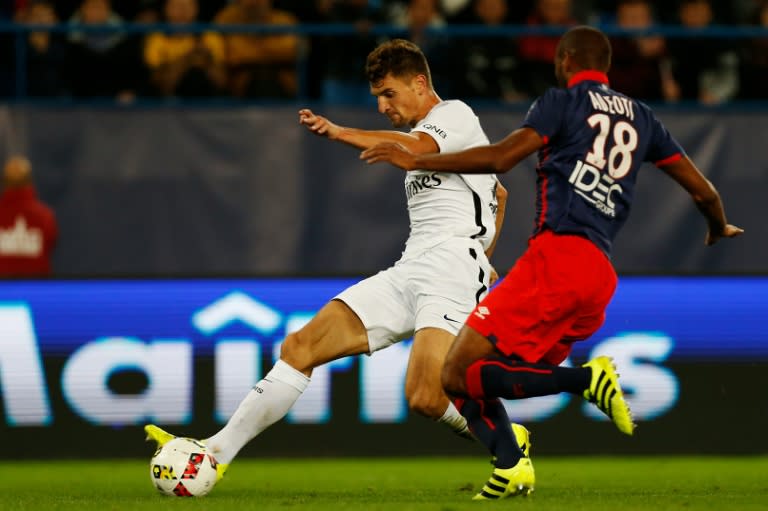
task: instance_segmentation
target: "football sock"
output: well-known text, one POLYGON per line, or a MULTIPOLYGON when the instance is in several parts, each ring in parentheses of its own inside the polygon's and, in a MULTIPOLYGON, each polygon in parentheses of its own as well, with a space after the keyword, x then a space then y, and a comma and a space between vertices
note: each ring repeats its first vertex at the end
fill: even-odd
POLYGON ((453 403, 449 402, 448 406, 444 414, 436 421, 445 424, 456 434, 461 437, 468 439, 475 439, 468 427, 467 421, 459 412, 453 403))
POLYGON ((476 438, 488 448, 492 455, 496 457, 495 464, 496 468, 510 468, 516 465, 524 455, 520 449, 511 427, 510 420, 500 399, 484 400, 465 399, 465 400, 458 399, 454 402, 466 419, 470 429, 476 438))
POLYGON ((467 393, 475 399, 499 397, 507 399, 521 399, 567 392, 580 395, 588 388, 591 380, 591 370, 587 367, 572 368, 541 364, 534 364, 499 356, 493 356, 478 360, 469 366, 466 375, 467 393))
POLYGON ((221 430, 206 441, 209 451, 213 453, 219 463, 229 464, 243 446, 265 429, 285 416, 309 383, 309 378, 283 361, 279 359, 262 380, 258 382, 243 400, 225 426, 221 430))

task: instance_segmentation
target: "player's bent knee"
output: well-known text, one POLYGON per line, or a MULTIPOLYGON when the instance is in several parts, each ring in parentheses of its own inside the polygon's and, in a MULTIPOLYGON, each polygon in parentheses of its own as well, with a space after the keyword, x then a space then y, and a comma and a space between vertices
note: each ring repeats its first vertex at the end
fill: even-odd
POLYGON ((285 362, 298 371, 306 371, 314 368, 313 362, 312 343, 310 339, 300 331, 289 334, 286 338, 281 347, 281 353, 280 358, 285 362))
POLYGON ((429 418, 439 419, 445 412, 446 407, 445 396, 440 390, 438 393, 432 392, 417 392, 412 395, 406 396, 410 410, 429 418))

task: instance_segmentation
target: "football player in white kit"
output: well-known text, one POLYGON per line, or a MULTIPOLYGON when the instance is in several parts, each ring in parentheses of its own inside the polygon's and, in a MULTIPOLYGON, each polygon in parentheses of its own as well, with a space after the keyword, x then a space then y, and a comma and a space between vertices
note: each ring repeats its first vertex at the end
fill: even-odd
MULTIPOLYGON (((405 183, 411 231, 402 256, 393 266, 352 286, 328 302, 305 327, 286 337, 277 363, 242 401, 225 427, 204 442, 219 464, 221 476, 240 449, 267 427, 284 417, 308 385, 313 368, 345 356, 371 353, 413 336, 405 387, 406 398, 411 409, 446 425, 459 435, 471 438, 466 421, 443 391, 440 378, 444 358, 463 322, 489 288, 494 271, 489 262, 503 219, 507 193, 494 174, 468 175, 427 172, 405 172, 405 183)), ((339 126, 307 109, 299 110, 299 122, 313 133, 363 150, 382 142, 398 142, 417 153, 453 152, 490 143, 471 107, 458 100, 443 101, 434 91, 426 58, 416 44, 398 38, 384 43, 369 54, 366 69, 372 93, 377 99, 379 112, 387 116, 395 128, 411 127, 410 132, 362 130, 339 126)), ((174 436, 150 424, 145 428, 149 438, 162 445, 174 436)), ((528 432, 523 426, 512 425, 522 450, 528 455, 528 432)))

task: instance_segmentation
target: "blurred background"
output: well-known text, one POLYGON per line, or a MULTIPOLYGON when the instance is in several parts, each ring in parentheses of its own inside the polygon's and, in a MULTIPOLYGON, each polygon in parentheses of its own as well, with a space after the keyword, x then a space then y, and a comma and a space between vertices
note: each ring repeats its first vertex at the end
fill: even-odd
MULTIPOLYGON (((650 105, 722 195, 730 221, 746 230, 744 237, 704 248, 705 225, 686 194, 654 167, 643 168, 633 214, 615 244, 614 262, 623 279, 605 327, 573 354, 575 364, 602 350, 622 354, 634 408, 645 409, 637 439, 600 442, 608 452, 767 452, 762 433, 768 426, 768 400, 765 396, 768 336, 760 321, 768 312, 768 200, 768 1, 448 0, 8 0, 0 5, 0 159, 20 164, 49 222, 41 232, 11 215, 0 231, 0 253, 17 262, 39 248, 44 270, 8 272, 0 287, 0 393, 3 429, 12 440, 4 456, 140 455, 141 424, 152 419, 193 437, 211 433, 270 364, 283 336, 301 326, 336 291, 395 262, 409 233, 402 173, 390 166, 363 166, 355 150, 311 135, 298 124, 298 108, 309 107, 339 124, 369 129, 390 129, 369 93, 363 70, 366 54, 384 39, 401 36, 419 44, 429 58, 436 90, 443 99, 461 98, 474 108, 492 142, 518 127, 533 99, 555 84, 552 62, 558 37, 571 25, 587 23, 608 33, 614 49, 611 86, 650 105), (715 426, 689 427, 739 416, 745 431, 723 444, 715 426), (88 453, 74 439, 85 427, 94 440, 88 453), (194 320, 213 307, 214 324, 194 320)), ((372 356, 340 362, 319 373, 295 414, 245 451, 251 454, 331 454, 480 452, 403 409, 402 376, 408 343, 372 356)), ((577 403, 559 398, 510 407, 511 415, 532 421, 544 453, 581 453, 608 431, 577 403)), ((523 250, 534 223, 534 160, 500 177, 510 192, 505 225, 492 263, 503 273, 523 250)))

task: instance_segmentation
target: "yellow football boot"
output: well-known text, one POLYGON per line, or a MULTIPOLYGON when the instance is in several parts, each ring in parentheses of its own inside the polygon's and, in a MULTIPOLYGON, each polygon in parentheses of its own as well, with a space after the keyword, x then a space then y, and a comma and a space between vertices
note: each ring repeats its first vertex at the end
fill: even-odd
POLYGON ((495 468, 490 478, 485 484, 480 492, 474 496, 472 500, 496 500, 518 495, 527 496, 534 490, 535 480, 535 473, 530 458, 525 457, 520 459, 514 467, 505 469, 499 468, 495 468))
POLYGON ((528 429, 523 426, 519 424, 515 423, 511 423, 511 427, 514 434, 517 442, 520 449, 523 453, 526 458, 530 456, 530 450, 531 446, 530 437, 530 433, 528 429))
POLYGON ((629 435, 633 434, 635 426, 630 409, 624 397, 612 359, 606 356, 600 356, 585 363, 582 367, 590 368, 592 372, 591 380, 588 389, 584 391, 583 397, 593 403, 612 420, 621 432, 629 435))
POLYGON ((157 447, 160 448, 168 442, 176 437, 153 424, 145 425, 144 430, 146 434, 146 441, 154 441, 157 443, 157 447))

